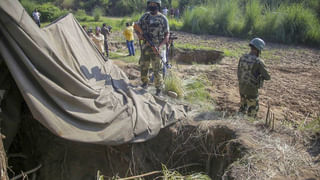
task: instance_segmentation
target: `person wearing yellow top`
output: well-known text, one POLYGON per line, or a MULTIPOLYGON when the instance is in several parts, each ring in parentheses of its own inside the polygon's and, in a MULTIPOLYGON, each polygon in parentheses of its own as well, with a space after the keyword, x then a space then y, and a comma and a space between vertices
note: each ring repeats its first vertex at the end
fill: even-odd
POLYGON ((131 23, 126 23, 126 28, 123 32, 124 37, 125 35, 126 40, 129 53, 129 56, 135 56, 134 40, 133 27, 133 26, 129 24, 131 23))

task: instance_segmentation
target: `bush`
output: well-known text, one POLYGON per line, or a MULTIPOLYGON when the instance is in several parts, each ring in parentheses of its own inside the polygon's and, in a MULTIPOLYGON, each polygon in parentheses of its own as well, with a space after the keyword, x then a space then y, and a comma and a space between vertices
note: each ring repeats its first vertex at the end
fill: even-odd
POLYGON ((101 8, 97 7, 93 10, 93 16, 95 21, 99 21, 101 16, 103 15, 103 12, 101 8))
POLYGON ((213 16, 213 8, 200 6, 200 7, 193 8, 195 9, 185 11, 185 13, 183 17, 184 23, 182 29, 188 32, 196 33, 197 34, 208 34, 210 31, 210 26, 212 25, 213 21, 212 22, 213 16))
POLYGON ((183 88, 182 81, 175 73, 171 72, 170 75, 166 76, 164 83, 165 85, 165 90, 166 92, 171 91, 176 92, 179 98, 183 96, 183 88))
POLYGON ((255 34, 257 29, 259 20, 261 20, 262 12, 262 7, 259 2, 258 0, 250 0, 246 5, 245 19, 244 21, 243 34, 251 36, 255 34))
POLYGON ((170 30, 176 30, 176 31, 181 29, 183 25, 183 22, 176 19, 169 19, 169 24, 170 30))
POLYGON ((210 32, 216 34, 225 35, 229 35, 240 34, 241 28, 242 30, 243 23, 241 19, 240 13, 237 1, 231 0, 226 0, 224 1, 218 1, 218 2, 214 8, 213 23, 213 25, 210 32))
POLYGON ((294 4, 290 6, 283 6, 279 9, 284 13, 283 25, 285 36, 286 42, 289 43, 309 43, 306 41, 316 41, 318 40, 312 38, 319 38, 316 32, 317 31, 319 31, 319 23, 317 19, 315 14, 310 9, 306 9, 302 4, 294 4))
POLYGON ((214 2, 206 6, 199 6, 190 10, 186 10, 183 17, 183 21, 182 30, 198 34, 214 34, 232 36, 240 36, 248 38, 259 36, 264 39, 286 43, 301 43, 309 45, 320 45, 320 33, 319 29, 320 25, 320 21, 318 17, 319 12, 314 9, 319 8, 320 1, 312 0, 308 1, 300 0, 289 0, 285 1, 269 0, 251 0, 247 1, 241 0, 215 0, 214 2), (294 3, 296 2, 300 2, 300 4, 294 3))
POLYGON ((21 3, 22 5, 28 13, 29 14, 31 15, 32 13, 39 5, 31 1, 27 0, 21 0, 21 3))
POLYGON ((62 10, 54 5, 50 3, 46 3, 37 7, 39 12, 41 13, 41 21, 46 22, 54 21, 55 20, 61 16, 62 16, 68 13, 68 11, 64 10, 62 10))
POLYGON ((78 21, 87 21, 91 18, 86 14, 85 10, 82 9, 78 9, 75 13, 75 17, 76 17, 78 21))
POLYGON ((263 37, 270 40, 275 41, 285 42, 286 40, 285 34, 283 26, 284 15, 282 13, 270 11, 267 11, 264 17, 263 18, 262 22, 265 22, 259 26, 257 30, 258 32, 257 34, 261 37, 263 37))

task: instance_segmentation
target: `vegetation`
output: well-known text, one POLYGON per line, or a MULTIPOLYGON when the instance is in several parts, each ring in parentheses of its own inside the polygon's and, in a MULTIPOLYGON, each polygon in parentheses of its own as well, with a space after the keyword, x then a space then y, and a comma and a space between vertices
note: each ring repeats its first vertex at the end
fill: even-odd
MULTIPOLYGON (((173 19, 169 20, 170 26, 172 30, 181 30, 198 34, 211 34, 238 37, 250 38, 258 36, 270 41, 275 41, 285 43, 296 43, 316 46, 320 45, 320 0, 222 0, 162 0, 162 6, 178 8, 183 12, 183 17, 181 20, 173 19)), ((43 22, 51 21, 69 12, 73 12, 79 21, 84 22, 102 22, 101 19, 104 15, 113 16, 130 16, 131 21, 137 21, 146 8, 146 0, 137 0, 133 1, 129 0, 20 0, 23 5, 30 14, 37 7, 41 13, 43 22)))
POLYGON ((175 94, 176 92, 179 98, 183 97, 183 93, 184 93, 183 89, 183 85, 182 81, 174 72, 170 72, 170 74, 166 77, 164 82, 165 86, 165 90, 166 92, 171 91, 175 92, 175 94))
POLYGON ((182 30, 198 34, 215 34, 229 36, 234 36, 250 38, 258 36, 268 40, 276 41, 284 43, 301 43, 309 45, 320 45, 320 25, 319 16, 316 11, 320 5, 320 1, 304 1, 292 3, 291 1, 279 1, 279 2, 263 0, 252 0, 248 1, 238 0, 216 0, 216 3, 209 4, 205 6, 203 5, 198 6, 190 10, 186 10, 184 14, 182 30), (310 6, 310 4, 314 4, 314 6, 310 6))
POLYGON ((209 93, 207 87, 209 87, 211 85, 209 80, 208 79, 205 75, 201 75, 201 76, 194 77, 185 81, 184 83, 185 95, 184 97, 185 99, 186 100, 192 104, 197 104, 203 106, 203 108, 208 108, 209 110, 212 105, 212 98, 209 93))

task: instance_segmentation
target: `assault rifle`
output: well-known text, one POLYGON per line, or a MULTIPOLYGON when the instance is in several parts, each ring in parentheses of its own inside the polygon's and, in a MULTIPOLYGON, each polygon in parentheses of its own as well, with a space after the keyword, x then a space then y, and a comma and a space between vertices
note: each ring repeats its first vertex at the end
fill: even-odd
POLYGON ((160 53, 158 49, 155 46, 148 34, 143 33, 143 31, 139 25, 137 24, 139 23, 134 23, 134 26, 133 27, 139 39, 139 43, 141 40, 145 40, 147 45, 151 47, 155 55, 156 55, 160 56, 161 60, 163 58, 160 53))
POLYGON ((166 51, 165 58, 162 56, 160 52, 156 47, 152 41, 150 36, 147 34, 143 33, 143 31, 139 25, 137 24, 139 23, 134 23, 134 25, 133 27, 139 39, 140 50, 141 48, 141 40, 143 40, 145 41, 147 45, 151 47, 154 54, 160 57, 163 64, 163 78, 164 78, 166 74, 166 70, 171 68, 171 66, 168 62, 169 58, 169 50, 173 50, 172 48, 174 47, 173 40, 177 39, 177 37, 171 32, 169 36, 169 40, 166 44, 166 51))

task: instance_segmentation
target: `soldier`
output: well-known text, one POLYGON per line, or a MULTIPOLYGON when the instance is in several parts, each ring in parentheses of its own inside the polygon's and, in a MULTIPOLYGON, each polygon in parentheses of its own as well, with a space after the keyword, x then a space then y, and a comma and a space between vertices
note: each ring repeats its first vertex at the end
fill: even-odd
POLYGON ((104 50, 106 54, 107 57, 109 57, 109 53, 108 42, 108 37, 110 34, 110 30, 106 25, 106 23, 103 23, 101 30, 101 32, 104 37, 104 50))
POLYGON ((252 117, 256 117, 257 113, 259 109, 259 96, 258 89, 262 87, 264 80, 270 80, 270 76, 263 62, 259 57, 266 43, 260 38, 255 38, 250 41, 249 45, 251 49, 250 53, 242 56, 239 61, 237 74, 239 83, 239 90, 241 98, 239 112, 246 114, 252 117))
MULTIPOLYGON (((144 35, 148 36, 157 49, 161 52, 164 46, 167 42, 169 38, 169 26, 167 18, 162 14, 160 12, 161 0, 147 0, 147 7, 148 11, 141 17, 138 23, 142 30, 144 35)), ((149 47, 145 41, 142 45, 142 50, 140 60, 140 66, 142 87, 147 89, 149 80, 148 75, 148 71, 151 62, 154 74, 155 80, 156 94, 158 97, 161 93, 162 85, 162 79, 160 71, 162 67, 160 56, 155 53, 150 46, 149 47)))

